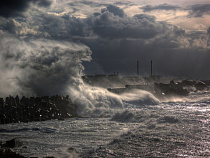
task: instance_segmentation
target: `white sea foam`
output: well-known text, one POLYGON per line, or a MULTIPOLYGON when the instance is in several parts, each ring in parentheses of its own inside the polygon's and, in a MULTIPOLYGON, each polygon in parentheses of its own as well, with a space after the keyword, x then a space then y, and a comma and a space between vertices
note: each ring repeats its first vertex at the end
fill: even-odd
POLYGON ((69 94, 70 94, 73 101, 75 103, 78 105, 78 113, 81 114, 85 114, 89 113, 90 114, 98 109, 102 110, 113 109, 122 109, 128 107, 126 106, 131 106, 154 105, 159 103, 159 100, 156 98, 150 93, 146 91, 140 90, 134 90, 126 93, 120 94, 115 94, 103 88, 90 86, 88 85, 82 84, 75 88, 69 87, 69 94))
POLYGON ((100 109, 119 108, 123 108, 124 106, 123 102, 120 96, 109 92, 109 91, 103 88, 88 86, 90 85, 83 85, 85 84, 78 86, 78 88, 69 88, 69 94, 70 94, 73 101, 75 103, 78 105, 78 110, 79 114, 86 113, 86 114, 92 112, 93 110, 100 109))

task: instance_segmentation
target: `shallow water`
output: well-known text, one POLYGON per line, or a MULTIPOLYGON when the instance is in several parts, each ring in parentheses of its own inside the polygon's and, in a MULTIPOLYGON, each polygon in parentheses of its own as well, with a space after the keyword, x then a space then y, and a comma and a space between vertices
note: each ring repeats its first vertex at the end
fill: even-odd
POLYGON ((68 119, 62 121, 56 120, 37 122, 0 125, 0 141, 5 141, 14 138, 19 138, 25 145, 14 150, 25 156, 30 157, 34 156, 41 157, 48 156, 63 157, 210 157, 210 101, 209 92, 199 92, 197 93, 192 93, 188 98, 159 103, 156 105, 135 104, 126 102, 125 107, 124 108, 102 109, 98 109, 92 112, 88 118, 68 119))

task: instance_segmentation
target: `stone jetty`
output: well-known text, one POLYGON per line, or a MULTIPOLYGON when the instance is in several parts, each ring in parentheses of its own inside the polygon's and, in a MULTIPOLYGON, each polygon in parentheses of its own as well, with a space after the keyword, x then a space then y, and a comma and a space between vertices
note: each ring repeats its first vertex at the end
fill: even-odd
POLYGON ((77 107, 68 96, 55 95, 55 96, 32 97, 28 98, 23 96, 20 100, 19 96, 14 97, 10 96, 5 98, 6 99, 0 98, 0 123, 3 124, 12 123, 23 122, 38 121, 42 121, 54 119, 62 119, 66 118, 77 117, 78 116, 77 111, 77 107))

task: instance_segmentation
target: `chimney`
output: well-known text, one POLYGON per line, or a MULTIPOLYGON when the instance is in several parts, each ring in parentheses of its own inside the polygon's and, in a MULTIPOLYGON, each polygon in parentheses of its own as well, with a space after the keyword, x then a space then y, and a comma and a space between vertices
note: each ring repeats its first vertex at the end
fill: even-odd
POLYGON ((152 77, 153 75, 153 65, 152 64, 153 64, 151 59, 151 75, 152 77))
POLYGON ((141 75, 139 73, 139 61, 137 61, 137 76, 141 75))

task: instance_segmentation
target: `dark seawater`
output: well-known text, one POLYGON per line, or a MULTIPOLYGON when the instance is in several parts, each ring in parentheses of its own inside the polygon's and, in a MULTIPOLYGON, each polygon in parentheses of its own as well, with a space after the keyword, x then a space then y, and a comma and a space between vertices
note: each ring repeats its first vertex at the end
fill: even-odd
POLYGON ((36 157, 52 156, 61 158, 78 157, 210 157, 210 92, 197 92, 191 94, 186 98, 174 98, 165 102, 156 103, 148 101, 148 98, 143 101, 125 99, 123 108, 116 106, 113 108, 97 108, 88 114, 86 118, 77 118, 67 119, 62 121, 58 120, 45 121, 41 122, 20 123, 0 125, 0 141, 5 141, 14 138, 18 138, 23 142, 23 146, 13 149, 18 153, 27 157, 38 156, 36 157))

